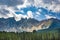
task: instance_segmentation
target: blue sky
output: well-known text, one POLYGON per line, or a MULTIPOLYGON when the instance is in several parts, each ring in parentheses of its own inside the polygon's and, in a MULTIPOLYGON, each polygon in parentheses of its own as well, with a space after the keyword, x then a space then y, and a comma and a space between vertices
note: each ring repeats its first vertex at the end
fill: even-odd
POLYGON ((22 8, 20 9, 24 11, 22 12, 16 12, 16 14, 20 15, 18 14, 27 15, 28 10, 29 11, 34 12, 32 13, 34 17, 34 18, 40 21, 43 20, 47 19, 45 15, 48 15, 53 17, 51 18, 57 17, 55 18, 60 19, 60 13, 56 12, 51 11, 53 10, 48 10, 47 8, 39 7, 38 8, 34 6, 28 6, 30 7, 22 8), (39 15, 35 12, 39 12, 40 15, 39 15), (39 11, 40 10, 42 11, 39 11), (37 15, 37 16, 36 17, 36 15, 37 15))

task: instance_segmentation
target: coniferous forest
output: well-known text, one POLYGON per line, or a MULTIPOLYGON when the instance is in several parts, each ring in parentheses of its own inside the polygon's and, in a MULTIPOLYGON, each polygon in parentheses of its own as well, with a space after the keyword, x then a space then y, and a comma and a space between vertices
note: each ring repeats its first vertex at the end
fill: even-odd
POLYGON ((22 33, 15 32, 17 33, 11 32, 4 32, 6 31, 0 32, 0 40, 60 40, 60 29, 57 30, 53 30, 49 31, 51 30, 47 31, 40 31, 36 32, 35 30, 32 32, 20 32, 22 33))

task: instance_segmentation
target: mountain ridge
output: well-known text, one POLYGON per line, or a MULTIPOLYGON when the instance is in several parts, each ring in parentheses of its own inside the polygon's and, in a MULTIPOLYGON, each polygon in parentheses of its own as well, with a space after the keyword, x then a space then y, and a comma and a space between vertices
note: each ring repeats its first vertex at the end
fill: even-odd
MULTIPOLYGON (((4 31, 5 30, 5 31, 11 32, 12 31, 15 32, 16 31, 16 32, 20 32, 20 31, 27 31, 27 32, 32 32, 33 30, 36 30, 37 31, 37 30, 43 30, 43 29, 52 29, 56 27, 53 27, 51 28, 51 27, 54 23, 55 22, 55 25, 57 23, 58 24, 58 22, 60 23, 60 20, 52 18, 50 19, 40 21, 30 18, 28 19, 26 18, 24 19, 23 17, 20 21, 16 21, 14 18, 8 18, 8 19, 0 18, 0 30, 3 30, 4 31), (56 21, 56 22, 55 21, 56 21)), ((57 25, 58 26, 58 25, 57 25)))

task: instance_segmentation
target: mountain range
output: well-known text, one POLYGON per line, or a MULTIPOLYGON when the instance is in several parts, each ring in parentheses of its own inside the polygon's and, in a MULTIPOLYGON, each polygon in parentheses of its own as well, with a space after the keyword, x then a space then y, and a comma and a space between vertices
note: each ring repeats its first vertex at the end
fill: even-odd
POLYGON ((12 18, 4 19, 5 18, 0 18, 0 31, 15 32, 23 32, 24 31, 29 32, 33 32, 33 30, 37 30, 36 31, 41 30, 48 29, 46 30, 51 30, 60 28, 60 20, 56 19, 53 18, 40 21, 36 20, 37 19, 29 18, 30 19, 24 18, 26 19, 22 18, 20 21, 16 21, 12 16, 12 18))

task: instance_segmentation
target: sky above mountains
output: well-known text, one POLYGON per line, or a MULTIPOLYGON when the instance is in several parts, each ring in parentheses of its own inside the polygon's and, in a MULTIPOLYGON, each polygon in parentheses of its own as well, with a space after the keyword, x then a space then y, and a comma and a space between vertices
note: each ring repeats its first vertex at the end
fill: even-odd
POLYGON ((0 18, 5 18, 6 19, 7 18, 14 17, 16 21, 22 20, 20 19, 23 18, 28 18, 26 19, 31 18, 32 18, 36 19, 40 21, 46 19, 55 18, 60 19, 60 0, 0 0, 0 18))

